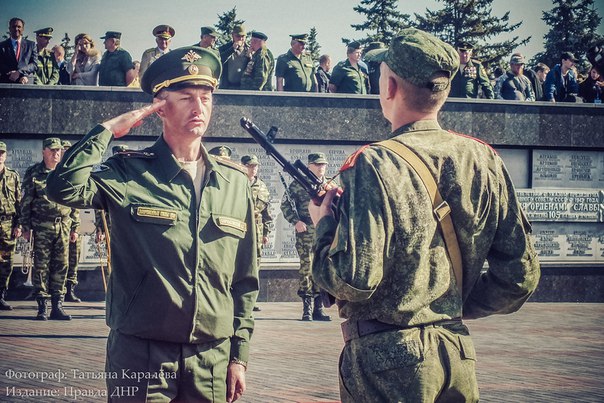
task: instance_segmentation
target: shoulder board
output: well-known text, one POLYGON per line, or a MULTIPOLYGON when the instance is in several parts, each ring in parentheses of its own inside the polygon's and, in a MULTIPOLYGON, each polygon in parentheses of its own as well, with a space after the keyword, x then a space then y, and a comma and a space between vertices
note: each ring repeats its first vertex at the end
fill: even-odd
POLYGON ((349 156, 347 158, 342 166, 338 172, 342 172, 354 166, 359 155, 363 153, 370 145, 371 144, 368 144, 363 146, 355 152, 349 156))
POLYGON ((155 153, 153 152, 146 151, 142 150, 126 150, 118 152, 114 155, 118 155, 125 158, 148 158, 148 159, 157 157, 155 153))
POLYGON ((245 174, 247 174, 247 168, 244 166, 232 160, 220 157, 214 157, 216 162, 217 162, 221 165, 229 167, 233 169, 235 169, 245 174))
POLYGON ((481 144, 485 145, 491 149, 496 154, 498 154, 496 150, 489 144, 486 142, 475 137, 460 133, 450 130, 446 130, 451 134, 467 138, 475 141, 481 144))
POLYGON ((18 174, 18 170, 17 172, 16 170, 9 167, 5 165, 5 168, 7 172, 12 172, 16 174, 18 174))

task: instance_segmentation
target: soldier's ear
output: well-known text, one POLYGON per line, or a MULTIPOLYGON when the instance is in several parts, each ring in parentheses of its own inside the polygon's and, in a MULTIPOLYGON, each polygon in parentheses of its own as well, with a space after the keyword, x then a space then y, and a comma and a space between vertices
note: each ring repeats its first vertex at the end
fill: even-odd
MULTIPOLYGON (((156 111, 156 112, 159 117, 162 118, 166 115, 164 115, 163 106, 156 111)), ((164 99, 157 96, 153 99, 153 103, 156 103, 161 101, 164 99)))

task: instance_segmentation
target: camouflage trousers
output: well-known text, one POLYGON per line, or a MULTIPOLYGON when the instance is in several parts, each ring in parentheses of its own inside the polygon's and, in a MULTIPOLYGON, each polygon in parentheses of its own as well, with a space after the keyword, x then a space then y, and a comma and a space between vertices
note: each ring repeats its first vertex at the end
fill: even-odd
POLYGON ((68 265, 68 253, 69 245, 70 227, 63 222, 59 222, 33 228, 34 238, 34 266, 33 270, 32 281, 34 288, 34 295, 37 297, 46 297, 65 294, 65 283, 68 265))
POLYGON ((12 238, 12 220, 0 221, 0 289, 7 289, 9 284, 10 277, 13 269, 13 260, 16 242, 16 240, 12 238))
POLYGON ((296 233, 296 249, 300 260, 299 273, 299 288, 297 293, 301 298, 308 297, 313 297, 318 295, 320 290, 318 286, 314 282, 312 278, 312 258, 313 254, 312 249, 314 241, 315 232, 314 228, 309 227, 307 231, 302 233, 296 233))
POLYGON ((78 285, 77 277, 78 265, 80 256, 81 246, 81 237, 78 237, 76 242, 72 243, 72 242, 69 243, 68 262, 68 269, 66 279, 66 283, 74 285, 78 285))
POLYGON ((452 402, 478 402, 479 394, 475 371, 475 352, 472 340, 465 325, 460 324, 444 327, 428 326, 373 334, 347 342, 341 354, 339 368, 341 403, 374 402, 401 402, 405 403, 452 402))

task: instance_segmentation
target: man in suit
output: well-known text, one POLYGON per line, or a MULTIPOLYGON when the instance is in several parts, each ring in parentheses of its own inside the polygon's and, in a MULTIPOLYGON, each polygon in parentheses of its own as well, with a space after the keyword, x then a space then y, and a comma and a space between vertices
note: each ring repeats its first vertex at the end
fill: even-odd
POLYGON ((22 36, 25 24, 22 19, 15 17, 10 20, 8 25, 10 36, 7 40, 0 42, 0 83, 9 83, 34 84, 34 76, 37 69, 37 55, 36 44, 32 41, 27 40, 22 36))

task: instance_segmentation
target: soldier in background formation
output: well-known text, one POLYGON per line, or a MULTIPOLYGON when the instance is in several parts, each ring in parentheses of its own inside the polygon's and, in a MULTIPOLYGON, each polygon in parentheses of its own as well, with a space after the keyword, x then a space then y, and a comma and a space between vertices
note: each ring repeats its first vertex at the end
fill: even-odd
POLYGON ((317 92, 317 86, 315 74, 316 73, 313 61, 310 55, 305 52, 306 44, 308 40, 308 34, 297 34, 295 35, 290 35, 291 39, 291 47, 288 52, 279 56, 276 63, 275 73, 276 77, 277 91, 310 92, 317 92))
POLYGON ((34 165, 27 170, 23 182, 23 198, 21 202, 21 209, 20 222, 25 240, 30 241, 30 230, 33 230, 34 244, 34 265, 32 277, 34 288, 34 294, 38 307, 37 320, 53 319, 62 320, 70 320, 71 316, 65 313, 63 306, 65 291, 65 284, 68 267, 68 257, 69 243, 77 240, 80 221, 76 209, 70 208, 52 201, 48 199, 46 184, 48 176, 55 168, 62 158, 63 152, 63 146, 59 138, 48 138, 43 141, 43 161, 34 165), (47 314, 47 302, 50 297, 52 308, 49 318, 47 314))
MULTIPOLYGON (((308 211, 310 196, 298 182, 292 181, 285 191, 281 204, 281 209, 284 219, 294 226, 296 239, 296 249, 300 260, 299 273, 299 284, 298 295, 302 298, 303 306, 302 321, 316 320, 321 321, 328 321, 332 319, 323 311, 323 303, 318 285, 314 282, 311 271, 312 263, 312 247, 315 234, 315 229, 308 211)), ((308 168, 321 180, 326 182, 325 173, 328 162, 324 153, 310 153, 308 157, 308 168)))
POLYGON ((479 98, 481 93, 483 98, 494 99, 494 93, 485 69, 479 61, 472 59, 473 45, 466 41, 462 41, 455 45, 459 56, 459 68, 452 80, 449 97, 466 98, 479 98))
POLYGON ((347 59, 339 63, 334 68, 330 79, 329 90, 334 93, 368 94, 369 82, 368 72, 365 64, 361 64, 362 48, 361 43, 354 41, 348 44, 347 49, 347 59))
POLYGON ((21 236, 21 228, 19 223, 21 193, 19 173, 5 165, 8 150, 6 143, 0 141, 0 310, 12 310, 12 308, 5 300, 6 294, 13 268, 13 259, 15 248, 17 238, 21 236))
POLYGON ((219 88, 224 89, 240 89, 241 85, 241 80, 245 69, 251 59, 251 52, 250 47, 246 40, 247 33, 243 25, 235 25, 232 30, 231 34, 232 40, 223 45, 219 48, 219 52, 222 65, 222 73, 220 79, 220 84, 219 88))
POLYGON ((254 30, 251 34, 250 46, 251 54, 251 59, 246 66, 241 79, 241 85, 240 89, 245 90, 273 91, 272 78, 275 66, 274 58, 272 53, 266 46, 266 42, 268 38, 265 34, 254 30))
POLYGON ((53 28, 49 27, 34 31, 36 35, 36 39, 38 56, 38 67, 36 71, 35 84, 40 85, 57 85, 59 81, 59 68, 54 57, 54 54, 47 48, 53 33, 53 28))
POLYGON ((168 25, 158 25, 153 29, 152 33, 155 38, 157 46, 144 51, 141 58, 138 76, 142 77, 149 66, 162 55, 170 51, 170 45, 175 33, 175 29, 168 25))
POLYGON ((220 52, 215 47, 216 40, 218 35, 217 31, 211 26, 203 27, 201 29, 200 39, 199 43, 195 45, 206 49, 211 51, 216 54, 217 57, 220 58, 220 52))

